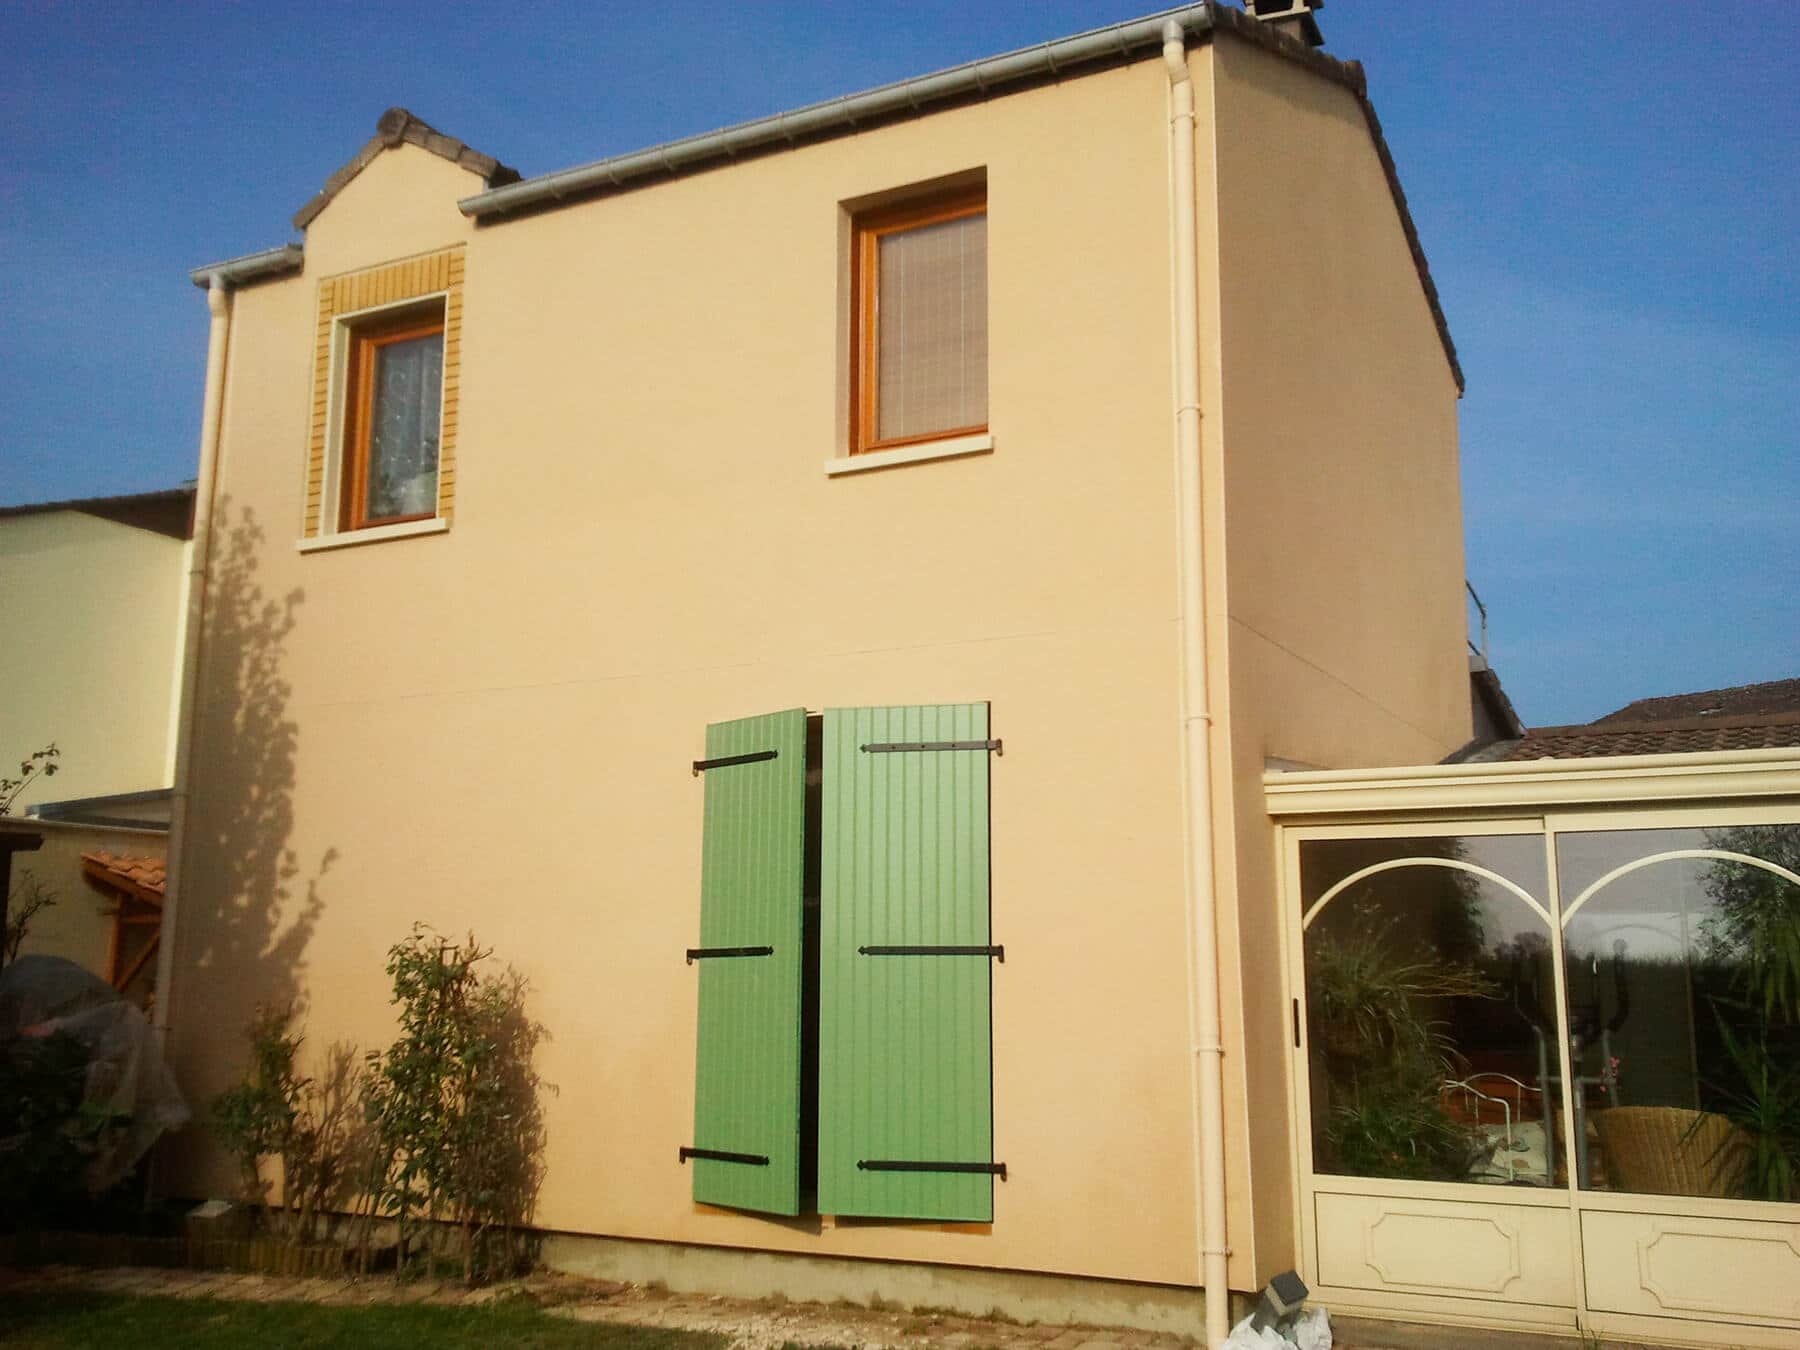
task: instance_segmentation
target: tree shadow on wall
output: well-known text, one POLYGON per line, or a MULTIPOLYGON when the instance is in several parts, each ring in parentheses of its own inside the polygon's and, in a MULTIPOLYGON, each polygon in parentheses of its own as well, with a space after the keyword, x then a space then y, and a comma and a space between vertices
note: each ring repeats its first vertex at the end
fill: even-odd
POLYGON ((329 848, 307 868, 292 847, 298 725, 288 714, 292 689, 285 673, 288 646, 305 593, 298 587, 277 598, 267 595, 257 573, 266 548, 266 533, 249 507, 232 516, 230 498, 222 498, 215 518, 213 555, 209 564, 191 779, 192 789, 180 892, 170 1022, 178 1075, 200 1121, 212 1096, 226 1086, 243 1056, 242 1030, 257 1005, 299 1006, 305 953, 323 908, 320 887, 337 854, 329 848))

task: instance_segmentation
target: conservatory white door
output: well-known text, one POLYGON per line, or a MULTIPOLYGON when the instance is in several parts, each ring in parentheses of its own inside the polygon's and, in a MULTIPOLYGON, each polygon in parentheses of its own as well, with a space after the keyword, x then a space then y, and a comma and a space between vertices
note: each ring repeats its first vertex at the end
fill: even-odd
POLYGON ((1800 813, 1787 809, 1567 812, 1520 819, 1284 828, 1302 1270, 1325 1302, 1349 1310, 1495 1325, 1582 1327, 1632 1337, 1775 1346, 1800 1338, 1800 904, 1800 813))

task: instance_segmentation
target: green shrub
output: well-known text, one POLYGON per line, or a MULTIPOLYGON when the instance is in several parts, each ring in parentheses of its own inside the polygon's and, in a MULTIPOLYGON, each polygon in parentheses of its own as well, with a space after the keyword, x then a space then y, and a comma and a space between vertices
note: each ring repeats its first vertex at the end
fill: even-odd
POLYGON ((387 1050, 368 1055, 363 1107, 376 1144, 374 1166, 367 1180, 371 1209, 396 1221, 401 1265, 417 1250, 429 1261, 438 1259, 447 1232, 465 1280, 512 1273, 524 1254, 519 1231, 531 1215, 541 1179, 543 1128, 539 1099, 542 1083, 534 1067, 535 1049, 546 1033, 524 1013, 525 981, 514 972, 489 977, 479 969, 491 954, 470 936, 465 943, 452 942, 421 925, 390 950, 387 964, 400 1033, 387 1050))
POLYGON ((328 1053, 327 1073, 322 1081, 301 1075, 296 1068, 303 1037, 292 1029, 294 1009, 258 1007, 245 1031, 251 1056, 242 1079, 213 1101, 213 1129, 237 1163, 244 1202, 263 1207, 277 1233, 296 1242, 312 1242, 320 1216, 342 1199, 364 1142, 357 1105, 360 1093, 354 1048, 336 1044, 328 1053), (268 1206, 270 1186, 262 1171, 268 1159, 278 1159, 283 1167, 281 1204, 268 1206))
POLYGON ((83 1104, 89 1051, 78 1039, 61 1031, 48 1036, 18 1036, 0 1043, 0 1199, 0 1226, 25 1227, 67 1222, 87 1209, 93 1199, 86 1181, 89 1165, 129 1117, 83 1104))

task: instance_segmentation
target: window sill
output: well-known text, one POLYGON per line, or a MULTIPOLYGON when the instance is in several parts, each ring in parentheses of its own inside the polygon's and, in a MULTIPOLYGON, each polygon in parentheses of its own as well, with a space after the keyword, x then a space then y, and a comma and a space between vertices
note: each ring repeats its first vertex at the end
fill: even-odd
POLYGON ((827 475, 835 476, 924 461, 952 458, 991 452, 995 446, 991 432, 943 439, 863 454, 836 457, 825 462, 824 470, 827 475))
POLYGON ((445 518, 433 518, 321 535, 299 540, 297 546, 300 553, 309 553, 384 541, 447 532, 451 523, 445 518))

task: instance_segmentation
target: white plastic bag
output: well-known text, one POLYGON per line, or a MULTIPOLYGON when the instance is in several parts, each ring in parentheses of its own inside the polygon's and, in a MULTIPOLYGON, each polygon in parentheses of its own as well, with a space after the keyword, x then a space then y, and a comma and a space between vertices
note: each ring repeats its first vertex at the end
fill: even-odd
POLYGON ((1291 1343, 1271 1327, 1258 1328, 1252 1327, 1252 1319, 1247 1317, 1235 1326, 1224 1344, 1224 1350, 1291 1350, 1291 1343))
POLYGON ((1254 1328, 1249 1317, 1237 1324, 1224 1344, 1224 1350, 1296 1350, 1332 1350, 1332 1335, 1326 1309, 1314 1307, 1300 1312, 1289 1325, 1286 1336, 1272 1327, 1254 1328))
POLYGON ((1300 1350, 1331 1350, 1333 1338, 1327 1311, 1321 1307, 1311 1307, 1305 1309, 1299 1314, 1289 1332, 1293 1343, 1300 1350))

